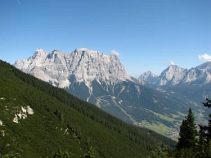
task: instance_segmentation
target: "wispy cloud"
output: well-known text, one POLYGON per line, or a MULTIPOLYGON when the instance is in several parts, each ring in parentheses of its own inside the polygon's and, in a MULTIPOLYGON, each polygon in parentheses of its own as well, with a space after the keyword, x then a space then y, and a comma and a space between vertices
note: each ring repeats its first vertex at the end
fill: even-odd
POLYGON ((170 61, 170 65, 175 65, 177 64, 173 61, 170 61))
POLYGON ((204 62, 211 61, 211 55, 204 53, 206 54, 199 55, 198 58, 199 60, 204 62))
POLYGON ((117 51, 113 49, 112 51, 111 49, 111 53, 117 56, 120 56, 120 53, 117 51))

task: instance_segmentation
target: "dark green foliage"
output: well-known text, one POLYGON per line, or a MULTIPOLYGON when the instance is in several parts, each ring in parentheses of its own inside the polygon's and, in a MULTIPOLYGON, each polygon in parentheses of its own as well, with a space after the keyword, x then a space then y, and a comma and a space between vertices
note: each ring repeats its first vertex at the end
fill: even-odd
POLYGON ((8 154, 6 154, 1 157, 1 156, 0 154, 0 158, 21 158, 20 154, 18 153, 11 152, 8 154))
POLYGON ((169 146, 173 146, 174 142, 147 129, 139 128, 126 124, 112 116, 104 112, 92 105, 78 99, 67 93, 65 90, 53 87, 48 84, 29 75, 25 74, 6 63, 0 61, 0 98, 4 96, 5 100, 0 100, 0 118, 3 122, 5 126, 0 126, 0 131, 4 130, 5 132, 5 136, 0 132, 0 153, 4 155, 13 151, 13 153, 17 153, 24 158, 37 158, 59 156, 57 152, 59 146, 62 150, 62 152, 67 151, 69 157, 74 158, 83 158, 85 155, 98 158, 115 157, 128 158, 150 157, 152 150, 154 150, 162 144, 169 146), (19 123, 17 124, 12 121, 17 111, 20 111, 21 107, 25 107, 29 105, 34 110, 34 114, 29 116, 25 119, 21 119, 19 123))
POLYGON ((177 158, 199 158, 197 155, 196 149, 195 151, 193 148, 182 148, 184 149, 180 149, 178 152, 178 149, 175 153, 174 157, 177 158))
POLYGON ((199 140, 197 148, 197 156, 195 157, 200 158, 210 158, 209 154, 210 156, 211 154, 209 150, 209 144, 208 146, 209 142, 208 144, 207 139, 205 131, 201 128, 200 127, 199 136, 199 140))
POLYGON ((194 119, 194 116, 191 109, 190 108, 187 116, 184 121, 183 119, 181 126, 180 127, 179 140, 177 146, 177 148, 178 150, 186 148, 194 148, 196 146, 197 142, 197 130, 194 119))
POLYGON ((211 106, 211 100, 210 100, 207 98, 205 103, 203 103, 204 106, 210 108, 211 106))
POLYGON ((170 151, 168 147, 163 145, 161 145, 161 146, 153 151, 152 150, 152 154, 151 158, 167 158, 172 157, 170 155, 170 151))
MULTIPOLYGON (((179 141, 177 146, 177 150, 174 152, 173 153, 173 157, 178 158, 211 158, 211 144, 210 133, 211 135, 210 128, 211 120, 209 120, 208 126, 201 126, 200 124, 199 136, 197 140, 196 137, 196 130, 194 121, 194 117, 191 110, 190 109, 188 115, 186 118, 182 123, 180 130, 180 136, 179 141)), ((204 106, 210 108, 211 106, 211 100, 207 99, 206 98, 206 102, 202 104, 204 104, 204 106)))
POLYGON ((195 123, 194 115, 193 114, 191 109, 189 109, 188 114, 184 120, 183 120, 181 125, 180 128, 179 138, 176 151, 172 154, 172 157, 179 158, 196 158, 197 156, 197 152, 195 152, 197 148, 198 139, 197 138, 198 135, 197 130, 195 123))
POLYGON ((71 158, 69 153, 68 152, 64 152, 60 149, 58 149, 58 150, 53 156, 53 158, 71 158))
MULTIPOLYGON (((211 115, 210 113, 209 118, 210 118, 208 122, 208 126, 204 126, 203 128, 201 125, 202 130, 203 129, 207 136, 208 141, 210 141, 211 139, 211 115)), ((206 98, 206 102, 202 104, 206 107, 211 108, 211 100, 207 99, 206 98)))
POLYGON ((87 155, 86 153, 84 157, 87 158, 95 158, 95 151, 93 147, 91 146, 89 146, 88 149, 87 155))
MULTIPOLYGON (((208 122, 208 125, 206 126, 200 126, 199 145, 198 147, 199 151, 199 157, 202 158, 211 158, 211 115, 210 113, 209 118, 210 118, 208 122)), ((206 98, 206 102, 202 104, 206 107, 209 108, 211 107, 211 100, 207 99, 206 98)))
POLYGON ((200 153, 204 155, 206 152, 206 136, 205 132, 201 127, 199 133, 199 138, 198 149, 200 152, 200 153))

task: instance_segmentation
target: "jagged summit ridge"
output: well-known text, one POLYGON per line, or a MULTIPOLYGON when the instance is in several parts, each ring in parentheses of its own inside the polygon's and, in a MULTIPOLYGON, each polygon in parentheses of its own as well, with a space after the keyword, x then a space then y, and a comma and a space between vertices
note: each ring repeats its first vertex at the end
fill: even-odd
POLYGON ((187 73, 187 69, 185 69, 181 67, 180 67, 177 65, 171 65, 161 73, 159 77, 159 83, 162 87, 164 85, 170 84, 174 85, 179 84, 186 74, 187 73))
POLYGON ((131 80, 130 76, 127 73, 125 69, 121 63, 117 55, 113 54, 109 55, 106 55, 100 52, 85 48, 75 49, 72 53, 64 53, 60 51, 55 50, 50 53, 48 53, 42 49, 37 49, 32 57, 29 57, 28 59, 16 61, 15 66, 19 69, 34 76, 52 84, 52 85, 63 88, 68 87, 71 83, 70 79, 73 75, 76 82, 85 82, 86 85, 90 85, 90 83, 94 80, 101 82, 106 82, 112 84, 120 81, 131 80))
POLYGON ((139 76, 138 80, 141 84, 156 83, 157 81, 157 75, 153 74, 151 71, 147 71, 143 73, 139 76))
POLYGON ((153 75, 151 72, 147 72, 143 74, 139 77, 139 82, 142 84, 149 84, 159 86, 169 86, 167 85, 173 86, 185 84, 199 84, 199 85, 211 83, 211 62, 207 62, 195 67, 190 69, 186 69, 178 66, 179 65, 171 65, 163 71, 161 73, 158 77, 154 76, 153 75), (157 80, 156 81, 156 82, 153 81, 157 80))

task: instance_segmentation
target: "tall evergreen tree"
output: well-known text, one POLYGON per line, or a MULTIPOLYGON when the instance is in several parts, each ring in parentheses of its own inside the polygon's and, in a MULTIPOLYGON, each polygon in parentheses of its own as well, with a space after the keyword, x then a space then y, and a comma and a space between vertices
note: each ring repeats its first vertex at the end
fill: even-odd
MULTIPOLYGON (((209 118, 210 118, 208 122, 208 126, 204 126, 204 129, 207 134, 208 139, 211 140, 211 114, 209 114, 209 118)), ((206 98, 206 102, 202 104, 206 107, 211 108, 211 100, 207 99, 206 98)))
POLYGON ((187 117, 182 121, 182 123, 180 127, 179 140, 177 145, 177 149, 180 150, 180 149, 193 148, 196 146, 197 142, 197 128, 196 128, 194 116, 190 107, 187 117))
MULTIPOLYGON (((199 142, 200 155, 203 155, 203 158, 211 158, 211 115, 210 113, 209 118, 208 125, 206 126, 200 126, 200 138, 201 142, 199 142)), ((211 100, 207 99, 206 98, 206 102, 202 104, 206 107, 211 108, 211 100)))
POLYGON ((198 149, 197 154, 197 158, 207 158, 207 147, 206 144, 207 146, 206 136, 204 130, 201 128, 200 127, 199 136, 198 149))

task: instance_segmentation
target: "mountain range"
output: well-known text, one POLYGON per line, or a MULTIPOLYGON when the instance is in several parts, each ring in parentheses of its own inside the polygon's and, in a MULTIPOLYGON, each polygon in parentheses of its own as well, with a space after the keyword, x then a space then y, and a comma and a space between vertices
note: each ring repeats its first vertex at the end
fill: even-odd
POLYGON ((205 98, 207 98, 211 96, 211 89, 210 91, 211 83, 211 62, 207 62, 194 68, 188 69, 183 68, 176 65, 171 65, 166 69, 158 76, 153 76, 153 74, 144 78, 143 77, 146 73, 142 74, 139 78, 139 82, 150 87, 153 87, 154 89, 161 90, 173 93, 176 95, 181 95, 181 97, 185 97, 198 103, 202 102, 205 98))
POLYGON ((207 62, 194 68, 188 69, 183 68, 176 65, 171 65, 166 69, 158 76, 155 75, 149 71, 145 73, 144 73, 138 78, 140 83, 157 86, 163 87, 168 86, 174 87, 172 86, 187 85, 203 85, 210 84, 211 82, 211 62, 207 62))
POLYGON ((65 53, 55 50, 49 53, 41 49, 36 50, 34 55, 24 60, 17 60, 14 66, 24 72, 32 75, 56 87, 63 88, 67 91, 83 100, 91 103, 111 114, 127 122, 138 126, 145 127, 172 138, 176 139, 178 136, 179 125, 190 107, 197 113, 197 121, 202 122, 206 119, 204 116, 205 111, 201 105, 201 103, 205 97, 211 96, 211 77, 211 63, 206 63, 194 68, 188 70, 175 65, 171 65, 158 76, 157 76, 150 72, 143 73, 138 79, 129 76, 116 54, 106 55, 98 51, 91 50, 86 48, 81 48, 69 53, 65 53))

